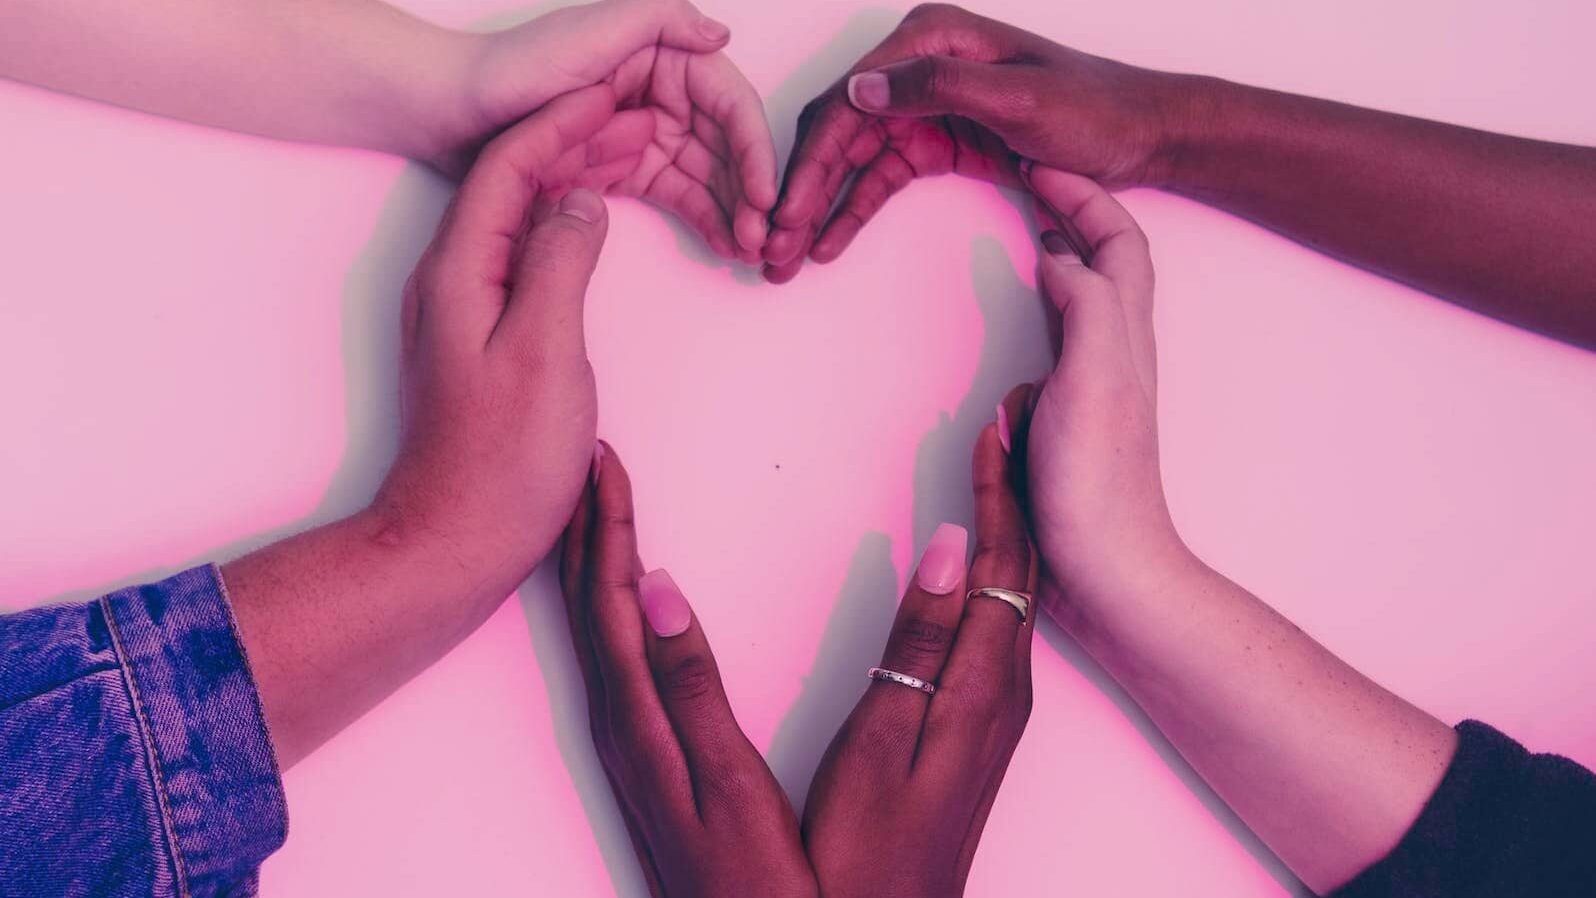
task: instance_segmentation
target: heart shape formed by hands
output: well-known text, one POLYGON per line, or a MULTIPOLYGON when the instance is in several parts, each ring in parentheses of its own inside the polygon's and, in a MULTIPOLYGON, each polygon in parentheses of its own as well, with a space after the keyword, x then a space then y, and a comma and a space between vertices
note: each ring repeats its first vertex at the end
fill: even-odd
MULTIPOLYGON (((487 146, 468 176, 416 278, 407 304, 406 345, 418 360, 410 369, 405 449, 382 495, 397 517, 419 517, 463 545, 486 546, 497 532, 516 536, 492 554, 539 559, 554 544, 548 509, 577 509, 564 535, 562 585, 587 691, 596 746, 655 894, 873 894, 911 884, 914 895, 959 895, 985 818, 1028 715, 1032 602, 1050 540, 1067 542, 1066 556, 1098 557, 1081 515, 1103 516, 1103 489, 1116 493, 1112 504, 1164 515, 1151 424, 1151 280, 1145 241, 1123 209, 1088 178, 1030 166, 998 134, 948 117, 874 116, 856 107, 873 99, 838 83, 807 110, 779 209, 771 135, 757 94, 703 30, 696 9, 668 0, 685 20, 659 27, 659 40, 577 73, 592 80, 547 102, 487 146), (805 251, 822 262, 836 256, 884 199, 916 175, 955 171, 1031 188, 1045 230, 1041 285, 1067 321, 1062 351, 1069 382, 1016 387, 981 433, 975 452, 976 554, 969 566, 963 527, 939 529, 902 606, 881 664, 912 682, 937 684, 929 698, 877 679, 835 740, 813 784, 802 830, 780 787, 733 717, 707 640, 679 587, 662 571, 646 573, 636 543, 629 476, 613 449, 595 446, 596 400, 582 332, 582 297, 608 222, 595 190, 645 199, 678 215, 723 258, 766 263, 771 281, 790 277, 805 251), (1071 483, 1070 500, 1034 491, 1027 469, 1071 483), (859 176, 837 217, 821 227, 838 188, 856 170, 859 176), (897 844, 885 853, 859 850, 866 832, 897 844), (1016 604, 965 593, 966 586, 1007 590, 1016 604), (1155 485, 1126 502, 1126 480, 1155 485), (444 347, 463 337, 475 349, 463 356, 444 347), (1036 552, 1028 527, 1038 524, 1045 551, 1036 552), (1026 464, 1040 450, 1047 464, 1026 464)), ((591 28, 592 6, 566 12, 573 27, 591 28)), ((529 571, 509 566, 493 575, 509 586, 529 571)))

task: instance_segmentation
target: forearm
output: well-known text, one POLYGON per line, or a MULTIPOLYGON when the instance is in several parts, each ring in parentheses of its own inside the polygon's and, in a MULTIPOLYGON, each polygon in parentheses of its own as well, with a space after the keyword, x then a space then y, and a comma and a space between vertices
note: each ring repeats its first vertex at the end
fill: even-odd
POLYGON ((1358 673, 1262 602, 1186 553, 1140 572, 1136 581, 1113 595, 1074 595, 1054 616, 1132 696, 1195 769, 1304 882, 1320 893, 1336 888, 1391 850, 1411 825, 1443 775, 1456 743, 1453 730, 1358 673))
POLYGON ((484 622, 528 573, 529 565, 496 563, 437 533, 412 527, 381 511, 368 511, 283 541, 224 565, 223 576, 282 766, 292 765, 447 652, 484 622))
POLYGON ((1503 320, 1582 345, 1596 347, 1596 254, 1589 246, 1589 223, 1596 218, 1596 149, 1522 139, 1205 78, 1173 77, 1170 81, 1171 134, 1152 173, 1161 186, 1253 220, 1317 249, 1503 320))
POLYGON ((431 154, 440 116, 457 114, 450 108, 468 60, 468 38, 423 22, 377 0, 282 0, 272 3, 165 0, 112 4, 75 0, 12 0, 0 5, 0 75, 54 90, 193 122, 286 139, 355 146, 420 157, 431 154))

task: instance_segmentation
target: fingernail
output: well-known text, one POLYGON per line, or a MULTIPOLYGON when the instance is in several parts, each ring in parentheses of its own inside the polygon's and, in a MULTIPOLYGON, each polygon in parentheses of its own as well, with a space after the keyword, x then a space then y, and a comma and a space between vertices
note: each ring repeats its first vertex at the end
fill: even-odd
POLYGON ((557 208, 560 214, 569 215, 587 223, 594 223, 603 216, 605 208, 602 198, 595 192, 582 188, 571 190, 562 198, 557 208))
POLYGON ((687 601, 669 574, 662 568, 643 574, 638 583, 639 598, 646 618, 652 630, 660 637, 672 637, 685 632, 691 624, 692 613, 687 601))
POLYGON ((706 16, 700 19, 697 28, 702 37, 710 41, 719 42, 728 38, 730 34, 730 28, 722 23, 706 16))
POLYGON ((946 595, 956 588, 965 568, 968 535, 964 527, 944 522, 934 532, 922 556, 916 577, 918 585, 926 592, 937 595, 946 595))
POLYGON ((855 106, 867 111, 884 110, 890 105, 890 88, 887 76, 879 72, 867 72, 852 76, 848 83, 848 93, 850 100, 855 106))
POLYGON ((1047 230, 1040 235, 1040 240, 1045 249, 1051 254, 1059 258, 1061 262, 1080 264, 1081 260, 1065 235, 1057 230, 1047 230))
POLYGON ((606 453, 602 443, 596 443, 593 452, 591 475, 592 482, 594 486, 598 485, 603 462, 606 453))
POLYGON ((1012 454, 1010 422, 1004 404, 999 403, 996 408, 996 423, 1001 446, 1006 454, 1012 454))
POLYGON ((1020 176, 1025 183, 1029 185, 1031 181, 1031 173, 1035 164, 1034 160, 1027 158, 1023 158, 1020 162, 1018 167, 1020 176))

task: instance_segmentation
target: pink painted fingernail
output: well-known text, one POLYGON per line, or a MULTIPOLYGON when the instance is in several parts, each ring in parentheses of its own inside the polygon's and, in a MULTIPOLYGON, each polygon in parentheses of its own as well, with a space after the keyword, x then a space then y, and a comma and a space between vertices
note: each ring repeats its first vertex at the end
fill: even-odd
POLYGON ((867 72, 854 75, 849 79, 847 91, 850 101, 857 107, 866 111, 885 110, 890 104, 890 87, 888 77, 881 72, 867 72))
POLYGON ((605 454, 603 443, 595 443, 592 460, 591 477, 594 487, 598 484, 605 454))
POLYGON ((687 601, 669 574, 663 569, 657 569, 643 575, 638 584, 639 598, 646 618, 652 630, 660 637, 673 637, 686 631, 691 624, 692 613, 687 601))
POLYGON ((1001 446, 1006 454, 1012 454, 1010 422, 1004 405, 1000 402, 996 408, 996 423, 1001 446))
POLYGON ((916 577, 919 587, 926 592, 936 595, 946 595, 956 588, 965 569, 968 535, 966 529, 956 524, 942 523, 934 532, 922 556, 916 577))

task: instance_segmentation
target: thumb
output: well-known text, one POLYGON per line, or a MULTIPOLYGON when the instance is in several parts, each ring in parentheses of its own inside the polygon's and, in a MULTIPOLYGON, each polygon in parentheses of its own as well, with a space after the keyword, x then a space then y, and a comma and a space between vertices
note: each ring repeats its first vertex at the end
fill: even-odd
POLYGON ((584 65, 590 62, 607 70, 619 64, 636 51, 657 44, 694 53, 711 53, 724 47, 730 39, 730 29, 724 24, 706 15, 687 0, 609 0, 561 10, 557 15, 566 16, 557 35, 566 48, 579 51, 584 65))
POLYGON ((585 356, 583 321, 585 294, 605 239, 607 228, 607 208, 602 198, 594 191, 578 188, 566 194, 551 213, 534 223, 524 238, 507 307, 490 341, 509 340, 541 347, 537 355, 546 358, 568 355, 585 356))
POLYGON ((1040 235, 1044 252, 1039 254, 1039 284, 1044 294, 1061 313, 1060 367, 1076 356, 1101 359, 1114 357, 1103 353, 1111 353, 1127 344, 1127 325, 1117 289, 1111 280, 1086 266, 1061 232, 1050 230, 1040 235))
POLYGON ((1024 115, 1029 90, 1024 73, 1011 66, 981 62, 947 56, 923 56, 853 75, 847 83, 849 102, 862 111, 880 115, 902 116, 959 115, 996 130, 1019 122, 1024 115))

